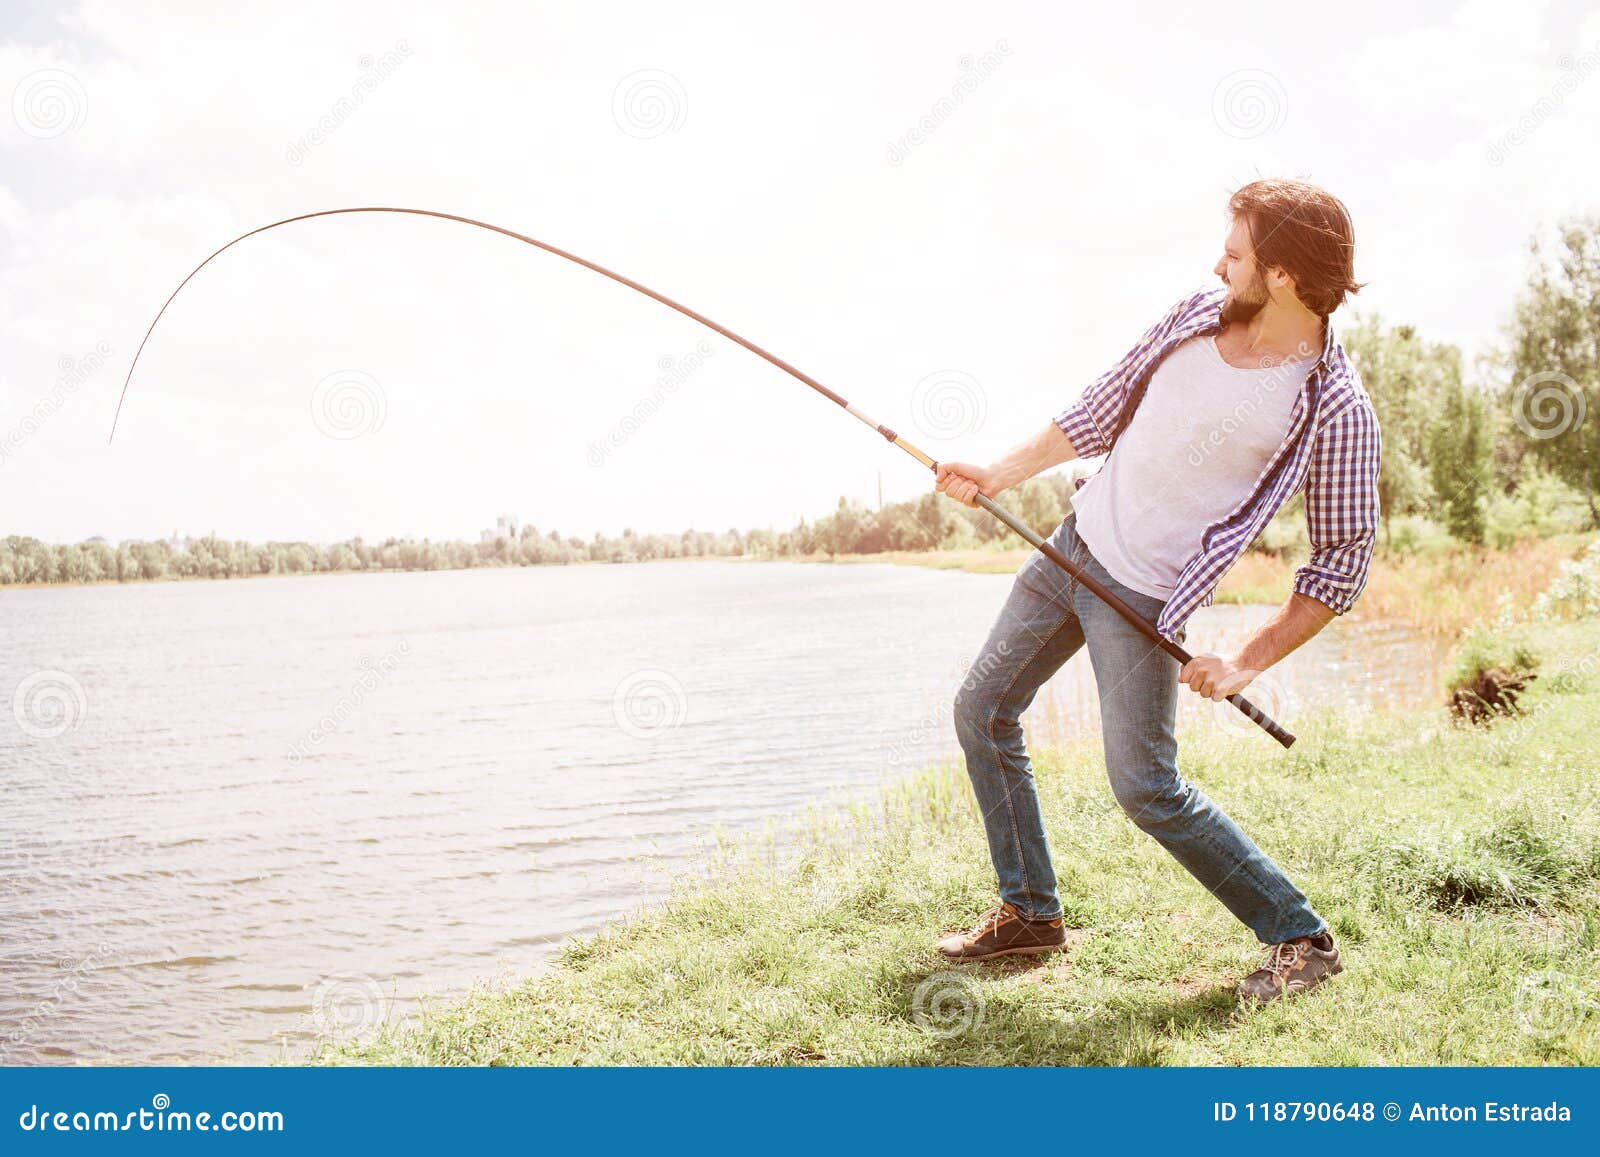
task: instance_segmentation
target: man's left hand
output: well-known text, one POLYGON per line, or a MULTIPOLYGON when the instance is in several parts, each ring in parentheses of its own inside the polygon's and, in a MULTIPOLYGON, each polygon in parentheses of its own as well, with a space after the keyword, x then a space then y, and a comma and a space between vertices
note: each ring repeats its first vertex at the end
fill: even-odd
POLYGON ((1234 656, 1224 656, 1213 653, 1203 653, 1194 656, 1180 670, 1179 681, 1205 697, 1218 701, 1243 690, 1260 672, 1243 667, 1234 656))

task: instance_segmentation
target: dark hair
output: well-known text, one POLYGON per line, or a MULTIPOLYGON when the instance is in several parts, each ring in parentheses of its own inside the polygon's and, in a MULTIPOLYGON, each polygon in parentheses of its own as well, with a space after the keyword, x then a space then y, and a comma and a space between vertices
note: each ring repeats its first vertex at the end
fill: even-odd
POLYGON ((1344 204, 1330 193, 1310 183, 1289 179, 1265 179, 1252 182, 1237 190, 1228 201, 1231 214, 1244 219, 1250 233, 1258 270, 1279 268, 1293 280, 1297 296, 1307 308, 1325 318, 1343 303, 1346 293, 1357 293, 1363 286, 1353 278, 1354 241, 1352 220, 1344 204))

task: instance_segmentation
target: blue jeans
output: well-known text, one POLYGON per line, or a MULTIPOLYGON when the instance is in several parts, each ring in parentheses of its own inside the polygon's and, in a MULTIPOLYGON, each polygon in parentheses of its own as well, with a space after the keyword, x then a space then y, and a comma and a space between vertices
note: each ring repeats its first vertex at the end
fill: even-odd
MULTIPOLYGON (((1100 700, 1105 761, 1113 796, 1134 823, 1159 843, 1266 945, 1318 934, 1328 927, 1286 875, 1215 803, 1178 773, 1175 728, 1179 664, 1037 550, 1024 564, 980 654, 962 684, 955 702, 956 726, 985 827, 1002 899, 1011 903, 1025 919, 1048 919, 1061 915, 1060 900, 1020 719, 1039 688, 1081 647, 1087 645, 1100 700)), ((1148 621, 1155 622, 1165 603, 1124 586, 1109 575, 1077 535, 1070 513, 1049 539, 1059 551, 1113 591, 1148 621)))

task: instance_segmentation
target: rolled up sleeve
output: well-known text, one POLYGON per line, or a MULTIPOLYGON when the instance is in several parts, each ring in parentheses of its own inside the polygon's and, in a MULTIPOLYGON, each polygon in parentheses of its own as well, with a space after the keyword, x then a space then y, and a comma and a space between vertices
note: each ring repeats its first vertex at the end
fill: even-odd
POLYGON ((1306 481, 1305 507, 1312 552, 1308 562, 1296 570, 1292 590, 1320 601, 1337 614, 1348 612, 1366 586, 1380 515, 1378 488, 1381 436, 1374 411, 1366 397, 1359 397, 1321 426, 1306 481))

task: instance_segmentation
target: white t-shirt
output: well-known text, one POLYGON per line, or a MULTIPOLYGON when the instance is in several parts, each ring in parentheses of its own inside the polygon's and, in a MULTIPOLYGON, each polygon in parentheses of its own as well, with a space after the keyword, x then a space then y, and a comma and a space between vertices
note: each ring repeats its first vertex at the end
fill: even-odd
POLYGON ((1252 492, 1258 477, 1287 435, 1295 402, 1316 357, 1260 369, 1239 369, 1224 362, 1212 336, 1199 336, 1182 343, 1157 366, 1132 420, 1117 440, 1101 469, 1072 495, 1078 534, 1109 573, 1128 588, 1164 601, 1170 598, 1181 570, 1198 549, 1206 527, 1227 515, 1252 492))

